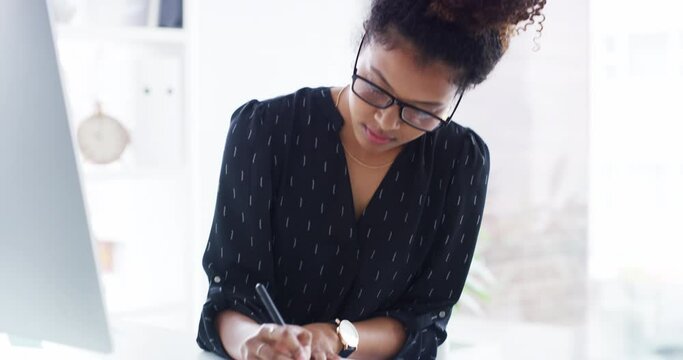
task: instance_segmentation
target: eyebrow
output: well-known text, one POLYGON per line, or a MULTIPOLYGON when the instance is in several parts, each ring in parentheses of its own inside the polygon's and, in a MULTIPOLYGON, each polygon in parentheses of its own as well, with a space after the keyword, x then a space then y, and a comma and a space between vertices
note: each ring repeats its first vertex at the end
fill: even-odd
MULTIPOLYGON (((406 99, 405 102, 415 103, 420 104, 432 106, 442 106, 446 104, 439 102, 424 101, 412 100, 406 99)), ((380 71, 372 65, 370 65, 370 69, 377 74, 380 78, 389 88, 392 92, 396 92, 394 90, 386 79, 380 71)))

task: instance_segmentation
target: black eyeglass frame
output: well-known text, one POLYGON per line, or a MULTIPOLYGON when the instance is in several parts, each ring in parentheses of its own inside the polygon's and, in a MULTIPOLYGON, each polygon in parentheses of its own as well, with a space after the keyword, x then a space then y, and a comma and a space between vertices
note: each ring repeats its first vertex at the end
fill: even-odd
POLYGON ((387 109, 395 104, 399 106, 399 117, 401 121, 412 127, 421 131, 430 132, 436 131, 449 122, 450 122, 461 101, 465 91, 459 91, 459 96, 455 106, 448 118, 444 119, 431 112, 410 104, 404 102, 394 96, 386 90, 373 82, 357 73, 357 64, 361 50, 367 34, 364 34, 361 41, 354 64, 354 69, 352 77, 352 84, 351 89, 353 93, 366 103, 374 107, 381 109, 387 109), (355 81, 359 78, 373 86, 379 90, 391 100, 387 105, 381 106, 371 103, 354 90, 355 81), (433 129, 424 129, 408 121, 403 118, 403 112, 405 107, 408 107, 425 113, 439 120, 439 125, 433 129))

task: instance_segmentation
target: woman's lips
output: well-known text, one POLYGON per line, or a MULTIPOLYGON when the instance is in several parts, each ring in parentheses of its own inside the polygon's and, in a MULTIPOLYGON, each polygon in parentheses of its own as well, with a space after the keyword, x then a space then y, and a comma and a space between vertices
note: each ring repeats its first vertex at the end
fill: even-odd
POLYGON ((388 137, 380 135, 373 131, 367 126, 363 125, 364 130, 367 137, 370 141, 376 144, 382 145, 387 143, 391 141, 392 139, 388 137))

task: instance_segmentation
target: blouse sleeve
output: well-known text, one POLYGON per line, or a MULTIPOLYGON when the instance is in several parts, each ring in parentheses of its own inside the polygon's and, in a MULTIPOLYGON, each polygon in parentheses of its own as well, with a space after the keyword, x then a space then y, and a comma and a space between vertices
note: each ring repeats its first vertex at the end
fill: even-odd
POLYGON ((460 298, 470 266, 483 214, 490 166, 488 148, 482 139, 474 132, 469 130, 448 186, 443 219, 436 232, 432 247, 420 274, 397 303, 388 310, 379 314, 397 319, 403 324, 407 335, 404 345, 395 358, 400 359, 435 359, 437 352, 437 347, 443 343, 447 337, 446 328, 453 307, 460 298))
POLYGON ((269 135, 263 124, 264 107, 255 99, 237 108, 232 116, 224 151, 213 221, 202 263, 209 282, 208 294, 201 313, 198 334, 196 341, 201 348, 225 358, 231 358, 224 349, 218 334, 215 321, 218 314, 226 310, 233 310, 248 316, 258 323, 268 322, 267 311, 257 299, 254 287, 256 283, 263 283, 270 291, 273 280, 273 266, 270 209, 273 190, 271 181, 276 166, 268 139, 269 135))

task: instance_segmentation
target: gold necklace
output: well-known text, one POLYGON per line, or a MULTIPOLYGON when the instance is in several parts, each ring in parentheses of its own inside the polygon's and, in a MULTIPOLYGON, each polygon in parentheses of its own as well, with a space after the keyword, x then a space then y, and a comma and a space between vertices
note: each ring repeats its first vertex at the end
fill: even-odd
POLYGON ((341 91, 339 93, 336 100, 335 106, 338 108, 339 108, 339 103, 341 96, 344 91, 348 86, 348 83, 347 85, 343 87, 341 91))
POLYGON ((373 166, 374 165, 369 165, 363 162, 352 154, 345 148, 344 147, 344 152, 348 155, 355 161, 362 166, 369 169, 379 169, 384 168, 392 164, 393 160, 385 164, 373 166))
MULTIPOLYGON (((347 150, 342 144, 345 153, 348 155, 355 161, 362 166, 369 169, 380 169, 390 165, 393 163, 393 160, 385 164, 373 166, 374 165, 369 165, 365 163, 356 157, 347 150)), ((337 97, 335 106, 339 109, 339 103, 341 96, 344 91, 348 86, 348 84, 342 88, 337 97)))

